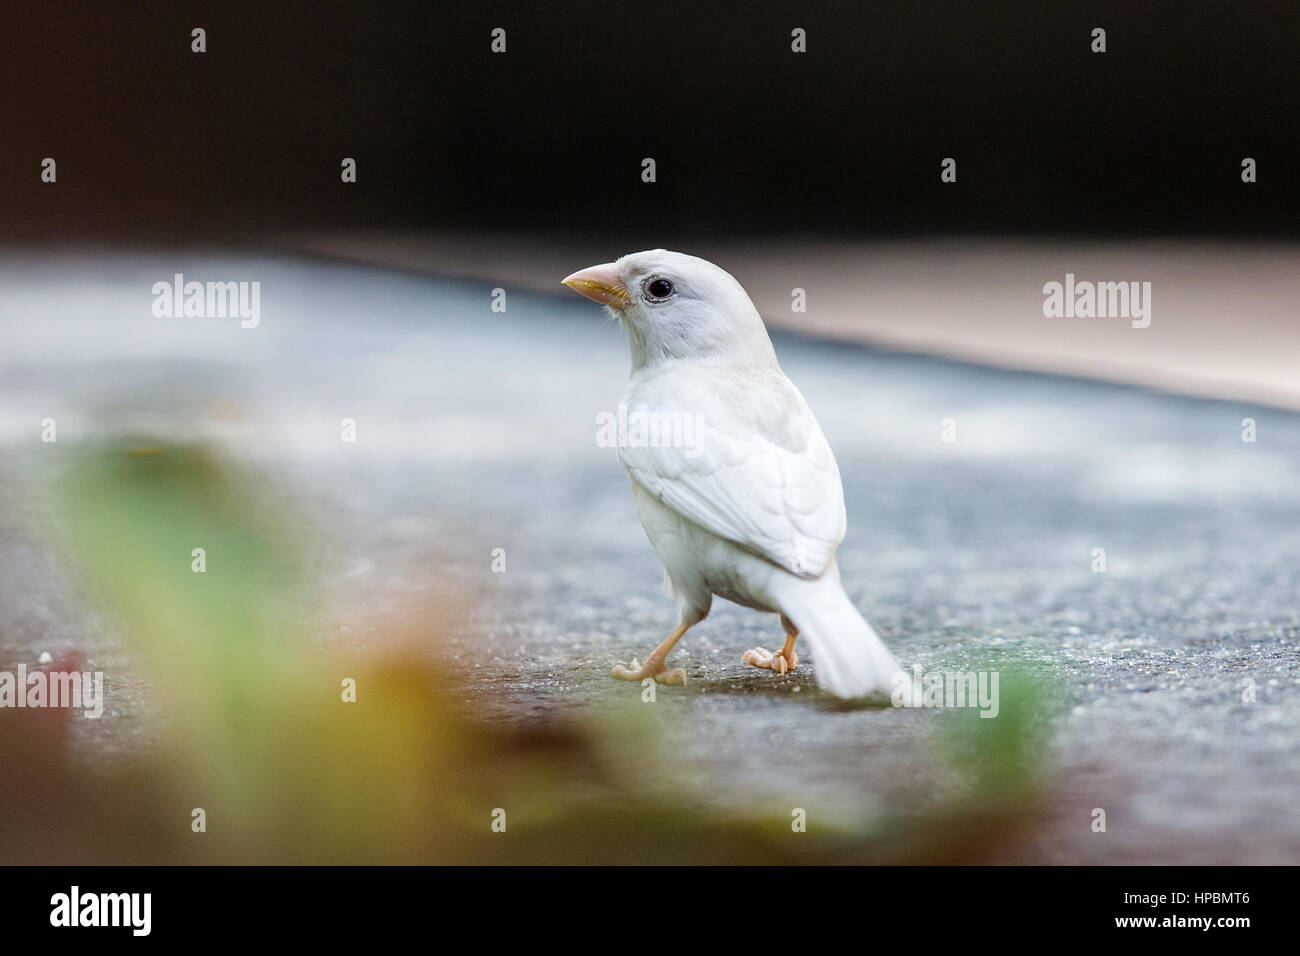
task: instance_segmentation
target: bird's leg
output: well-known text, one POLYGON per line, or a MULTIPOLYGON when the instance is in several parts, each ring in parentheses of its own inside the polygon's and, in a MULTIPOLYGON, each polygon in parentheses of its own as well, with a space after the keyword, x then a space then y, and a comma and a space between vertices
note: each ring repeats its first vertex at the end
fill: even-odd
POLYGON ((773 653, 761 648, 752 649, 743 654, 742 661, 760 668, 770 669, 782 674, 797 667, 798 659, 794 649, 794 645, 798 635, 797 631, 792 630, 786 637, 785 644, 780 652, 773 653))
POLYGON ((650 655, 642 666, 634 657, 630 666, 616 665, 613 669, 613 675, 618 678, 633 681, 639 681, 652 676, 656 682, 669 685, 685 686, 688 680, 683 669, 667 669, 664 662, 667 655, 692 624, 682 623, 650 655))

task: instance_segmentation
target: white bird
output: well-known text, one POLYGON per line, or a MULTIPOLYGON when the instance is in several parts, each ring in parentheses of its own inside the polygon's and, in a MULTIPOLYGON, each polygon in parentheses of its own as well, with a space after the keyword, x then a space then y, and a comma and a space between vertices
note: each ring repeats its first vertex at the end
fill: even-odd
POLYGON ((614 676, 638 682, 649 676, 664 684, 686 684, 685 671, 667 668, 665 658, 685 632, 708 616, 714 595, 754 609, 778 613, 787 635, 782 651, 748 650, 742 660, 783 674, 797 666, 796 637, 808 638, 819 684, 840 698, 889 691, 899 667, 885 645, 856 609, 842 587, 834 553, 846 531, 846 513, 836 460, 808 404, 780 367, 762 319, 741 285, 726 271, 703 259, 660 249, 633 254, 569 275, 562 283, 607 307, 627 332, 631 347, 631 374, 621 402, 642 427, 619 436, 618 454, 629 475, 638 515, 666 570, 665 586, 679 603, 679 625, 644 661, 614 667, 614 676))

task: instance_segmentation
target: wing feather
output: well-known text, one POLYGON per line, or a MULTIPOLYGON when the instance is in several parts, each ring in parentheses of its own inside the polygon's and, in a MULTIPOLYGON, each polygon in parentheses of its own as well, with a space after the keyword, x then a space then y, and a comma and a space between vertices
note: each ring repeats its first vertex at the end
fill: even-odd
MULTIPOLYGON (((801 577, 818 577, 824 572, 845 532, 846 522, 841 481, 832 450, 802 397, 782 374, 781 379, 788 390, 777 410, 779 422, 738 412, 735 396, 717 395, 689 404, 710 409, 707 414, 696 413, 690 443, 622 443, 618 454, 633 480, 675 511, 720 536, 762 556, 801 577)), ((633 406, 631 414, 652 412, 651 406, 633 406)), ((681 413, 659 406, 660 413, 681 413)))

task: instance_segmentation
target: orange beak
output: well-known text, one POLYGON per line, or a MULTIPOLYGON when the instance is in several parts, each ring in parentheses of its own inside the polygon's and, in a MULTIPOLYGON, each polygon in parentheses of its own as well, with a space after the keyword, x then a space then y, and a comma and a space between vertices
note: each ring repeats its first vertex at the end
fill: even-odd
POLYGON ((619 310, 625 309, 631 301, 626 287, 615 271, 613 263, 605 263, 576 272, 564 279, 562 283, 577 292, 597 302, 619 310))

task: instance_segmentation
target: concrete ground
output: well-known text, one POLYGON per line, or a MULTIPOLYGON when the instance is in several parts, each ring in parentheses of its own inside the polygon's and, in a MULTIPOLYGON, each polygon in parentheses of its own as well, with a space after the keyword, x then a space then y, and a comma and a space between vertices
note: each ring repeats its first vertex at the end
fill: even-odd
MULTIPOLYGON (((491 312, 491 283, 434 279, 291 258, 93 253, 5 259, 0 276, 0 669, 76 647, 109 670, 109 717, 78 732, 88 764, 152 745, 167 724, 141 662, 86 599, 40 530, 48 518, 38 493, 76 443, 121 432, 208 442, 298 494, 326 537, 312 600, 339 610, 321 641, 365 645, 412 597, 449 584, 468 599, 438 654, 463 705, 489 722, 523 725, 562 719, 611 720, 638 700, 641 689, 609 678, 611 664, 644 654, 670 630, 674 612, 613 451, 595 445, 596 415, 614 409, 628 365, 622 332, 577 295, 508 291, 506 313, 491 312), (256 330, 229 319, 155 319, 150 287, 179 271, 188 278, 261 281, 263 314, 256 330), (40 443, 40 421, 58 420, 58 444, 40 443), (340 419, 356 419, 358 442, 340 442, 340 419), (505 573, 492 570, 495 548, 505 549, 505 573)), ((987 669, 1030 675, 1043 690, 1040 801, 1030 839, 1008 846, 996 861, 1074 863, 1296 863, 1300 857, 1300 416, 1273 409, 775 335, 780 361, 815 409, 843 472, 850 528, 838 556, 848 592, 904 664, 932 671, 987 669), (1107 832, 1093 833, 1093 809, 1106 809, 1107 832), (1255 419, 1256 442, 1241 441, 1244 418, 1255 419), (957 441, 942 441, 943 420, 952 419, 957 441), (1106 571, 1093 571, 1096 549, 1105 549, 1106 571)), ((692 682, 658 690, 652 719, 669 759, 643 785, 684 790, 722 808, 801 806, 860 821, 942 804, 968 791, 979 767, 938 756, 949 716, 932 710, 842 706, 816 689, 814 658, 783 678, 740 663, 744 649, 780 643, 776 619, 720 602, 673 655, 692 682)))

